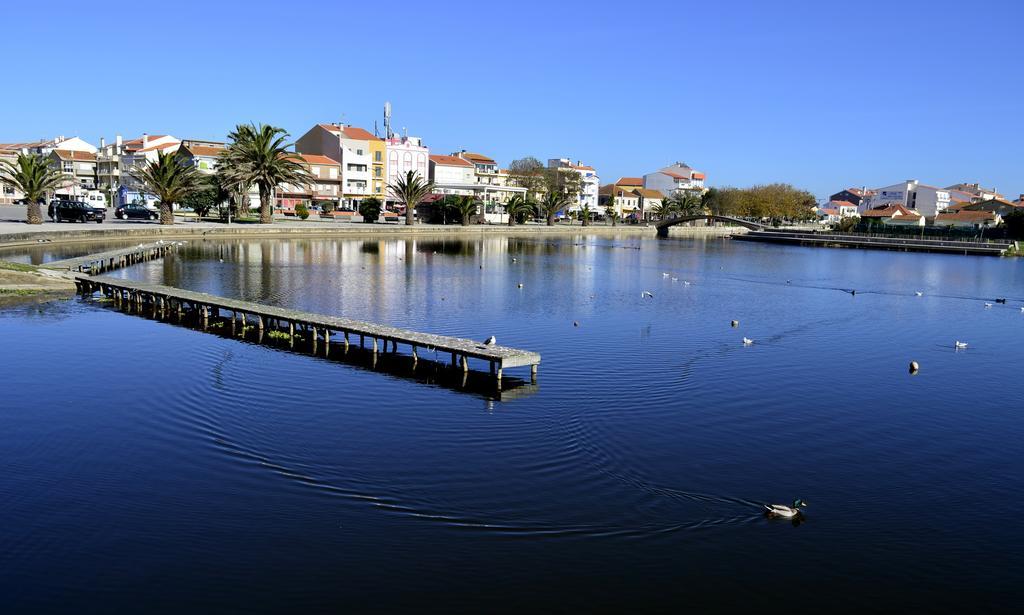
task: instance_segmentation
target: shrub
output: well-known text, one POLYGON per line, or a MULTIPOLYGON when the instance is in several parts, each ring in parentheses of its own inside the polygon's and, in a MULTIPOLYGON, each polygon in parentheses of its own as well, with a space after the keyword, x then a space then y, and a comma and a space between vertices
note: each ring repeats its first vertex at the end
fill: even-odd
POLYGON ((305 203, 300 203, 295 207, 296 216, 302 220, 308 219, 310 212, 305 203))
POLYGON ((376 222, 380 216, 381 208, 381 203, 379 199, 372 197, 362 201, 359 207, 359 212, 365 222, 370 223, 376 222))

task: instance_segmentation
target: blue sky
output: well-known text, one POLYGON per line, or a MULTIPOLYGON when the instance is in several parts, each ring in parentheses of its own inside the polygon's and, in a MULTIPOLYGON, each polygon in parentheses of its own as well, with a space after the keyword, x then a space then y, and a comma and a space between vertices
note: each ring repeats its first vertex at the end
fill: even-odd
POLYGON ((254 121, 284 126, 296 138, 316 122, 340 120, 372 129, 386 99, 394 104, 394 125, 424 138, 433 151, 447 153, 462 148, 489 153, 503 165, 520 156, 569 157, 594 165, 604 180, 647 172, 680 159, 706 172, 712 185, 744 185, 784 180, 822 196, 849 185, 880 186, 911 178, 938 185, 974 180, 1014 196, 1024 190, 1024 44, 1022 3, 1009 1, 763 2, 725 0, 693 2, 331 2, 291 1, 60 2, 11 4, 4 6, 6 59, 0 110, 0 143, 73 133, 96 143, 101 136, 171 133, 181 138, 222 139, 236 123, 254 121))

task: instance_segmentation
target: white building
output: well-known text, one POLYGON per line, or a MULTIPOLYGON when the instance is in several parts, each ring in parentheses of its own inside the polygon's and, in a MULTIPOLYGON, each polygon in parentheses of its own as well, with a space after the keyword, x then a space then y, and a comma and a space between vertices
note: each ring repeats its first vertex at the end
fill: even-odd
POLYGON ((895 205, 899 205, 928 218, 932 218, 949 207, 951 201, 950 190, 922 184, 915 180, 908 180, 900 183, 876 189, 871 197, 862 201, 860 208, 861 215, 866 210, 886 208, 895 205))
POLYGON ((643 176, 644 188, 657 190, 668 197, 681 191, 685 191, 701 193, 705 192, 705 174, 694 169, 681 161, 643 176))
POLYGON ((1003 197, 997 192, 995 188, 989 189, 981 187, 979 183, 959 183, 946 188, 945 190, 961 192, 970 195, 972 202, 977 202, 994 199, 1002 199, 1003 197))
MULTIPOLYGON (((406 137, 394 137, 386 140, 387 166, 387 182, 388 186, 396 182, 399 177, 405 177, 409 171, 415 172, 424 181, 429 181, 429 148, 423 145, 421 138, 404 136, 406 137)), ((395 201, 392 192, 389 188, 387 192, 389 201, 395 201)))
POLYGON ((574 164, 569 158, 548 159, 548 167, 557 169, 561 172, 576 171, 580 176, 580 191, 575 202, 568 207, 568 211, 577 212, 587 206, 592 213, 597 212, 599 201, 600 180, 598 175, 593 167, 584 165, 579 160, 574 164))
POLYGON ((430 179, 435 183, 434 194, 461 196, 471 196, 475 194, 476 184, 473 163, 457 156, 439 155, 430 155, 430 179))

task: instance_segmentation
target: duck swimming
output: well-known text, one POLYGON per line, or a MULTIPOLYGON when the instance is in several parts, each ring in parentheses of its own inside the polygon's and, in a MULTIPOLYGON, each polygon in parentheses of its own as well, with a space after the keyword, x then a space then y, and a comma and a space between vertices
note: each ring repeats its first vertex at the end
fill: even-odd
POLYGON ((766 516, 773 517, 792 518, 803 515, 800 509, 807 506, 807 503, 801 499, 796 499, 791 506, 776 504, 764 504, 766 516))

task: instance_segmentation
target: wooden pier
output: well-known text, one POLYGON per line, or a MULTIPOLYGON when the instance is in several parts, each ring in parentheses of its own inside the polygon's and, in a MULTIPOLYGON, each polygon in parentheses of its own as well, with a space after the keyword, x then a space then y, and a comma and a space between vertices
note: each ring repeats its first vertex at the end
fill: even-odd
POLYGON ((1011 241, 995 241, 991 242, 947 240, 924 238, 883 237, 833 233, 795 232, 768 230, 761 230, 731 236, 735 240, 833 247, 846 247, 908 251, 936 252, 957 254, 1001 256, 1015 244, 1011 241))
POLYGON ((471 359, 488 363, 491 372, 500 384, 505 368, 530 367, 531 381, 535 382, 541 357, 538 353, 460 338, 423 333, 344 318, 304 312, 149 283, 78 273, 75 277, 78 288, 84 294, 102 293, 118 304, 150 309, 154 314, 195 316, 205 326, 209 321, 230 314, 231 323, 246 327, 254 327, 260 332, 286 334, 291 345, 299 333, 315 346, 320 341, 329 345, 333 340, 348 350, 350 344, 356 344, 373 352, 396 353, 399 345, 408 346, 414 367, 422 351, 450 354, 452 367, 469 372, 471 359))
POLYGON ((45 267, 95 275, 143 262, 160 258, 173 251, 184 242, 159 241, 154 243, 143 244, 133 247, 114 250, 85 256, 46 263, 45 267))

